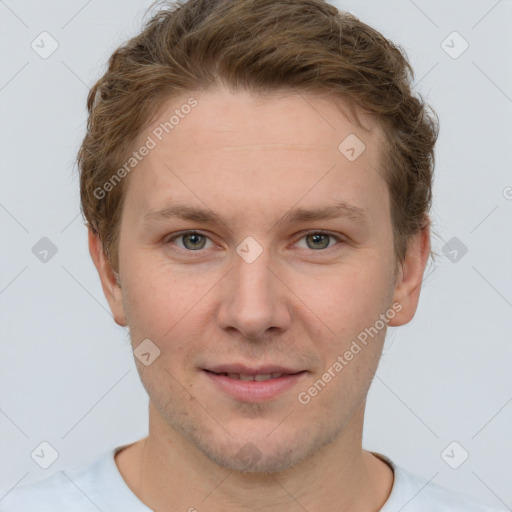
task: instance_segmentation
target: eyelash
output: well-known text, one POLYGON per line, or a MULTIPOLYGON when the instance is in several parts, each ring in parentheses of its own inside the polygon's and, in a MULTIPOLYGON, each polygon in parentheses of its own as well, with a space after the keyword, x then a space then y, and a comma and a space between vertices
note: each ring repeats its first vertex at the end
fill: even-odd
MULTIPOLYGON (((192 230, 180 232, 176 234, 170 238, 165 239, 164 242, 167 245, 171 245, 172 242, 187 235, 191 235, 195 234, 204 237, 213 242, 206 234, 200 231, 192 230)), ((298 239, 301 240, 309 235, 326 235, 330 237, 335 239, 338 243, 343 243, 346 241, 339 236, 325 231, 310 231, 306 232, 303 232, 301 238, 298 239)), ((177 247, 178 250, 190 253, 201 253, 204 249, 199 249, 195 251, 184 248, 177 247)), ((336 244, 332 246, 317 250, 309 249, 310 252, 326 252, 330 249, 336 248, 336 244)))

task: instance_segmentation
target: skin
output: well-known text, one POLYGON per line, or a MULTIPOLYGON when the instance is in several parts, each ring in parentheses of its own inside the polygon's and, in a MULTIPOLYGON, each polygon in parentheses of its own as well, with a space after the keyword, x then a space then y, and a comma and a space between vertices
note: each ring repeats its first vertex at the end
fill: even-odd
POLYGON ((90 250, 116 323, 129 327, 133 348, 148 337, 161 353, 148 367, 135 358, 142 383, 149 394, 149 435, 118 453, 115 460, 126 483, 144 503, 154 510, 263 511, 378 511, 390 495, 394 474, 388 465, 361 447, 366 395, 377 368, 387 330, 383 328, 307 405, 299 402, 296 395, 312 386, 362 332, 397 303, 402 308, 387 325, 404 325, 414 317, 430 246, 429 226, 410 239, 405 259, 396 274, 388 190, 379 170, 382 133, 380 126, 367 117, 368 133, 350 122, 328 98, 290 92, 264 96, 219 88, 169 101, 151 125, 139 135, 139 143, 193 95, 199 105, 152 150, 129 176, 120 228, 118 283, 97 236, 89 232, 90 250), (271 400, 253 404, 233 399, 217 389, 202 370, 207 365, 241 362, 251 365, 274 363, 308 370, 297 385, 271 400), (276 224, 291 208, 319 208, 342 200, 366 210, 368 221, 362 224, 348 218, 276 224), (147 213, 177 202, 210 209, 223 217, 221 225, 173 219, 143 221, 147 213), (365 151, 353 162, 340 153, 337 146, 350 134, 356 134, 366 145, 365 151), (236 247, 249 235, 262 247, 262 254, 250 264, 237 254, 236 247), (255 462, 241 459, 236 453, 249 441, 256 447, 260 458, 255 462), (198 229, 206 238, 183 237, 170 240, 175 233, 198 229), (308 234, 321 230, 334 236, 318 240, 308 234))

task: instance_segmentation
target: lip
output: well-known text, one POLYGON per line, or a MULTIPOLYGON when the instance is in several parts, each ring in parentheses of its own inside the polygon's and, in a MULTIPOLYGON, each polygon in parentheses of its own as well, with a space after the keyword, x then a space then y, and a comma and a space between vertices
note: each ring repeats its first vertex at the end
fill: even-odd
POLYGON ((240 373, 249 375, 279 373, 286 373, 280 377, 264 381, 245 381, 230 378, 224 375, 218 375, 211 370, 204 369, 203 372, 212 383, 220 390, 236 400, 246 402, 254 403, 268 401, 274 399, 297 384, 307 375, 307 371, 300 371, 295 372, 276 366, 270 366, 258 368, 257 370, 248 368, 241 365, 228 365, 216 367, 216 372, 223 373, 240 373))
POLYGON ((252 367, 242 364, 227 364, 225 365, 221 365, 205 368, 208 371, 216 373, 235 373, 249 375, 263 375, 275 373, 294 374, 302 371, 302 369, 293 369, 293 368, 275 365, 267 365, 256 367, 252 367))

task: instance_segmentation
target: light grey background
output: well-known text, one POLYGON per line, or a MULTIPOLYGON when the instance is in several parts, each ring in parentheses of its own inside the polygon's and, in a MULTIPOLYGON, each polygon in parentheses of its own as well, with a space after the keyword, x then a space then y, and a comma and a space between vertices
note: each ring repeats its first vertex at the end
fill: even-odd
MULTIPOLYGON (((512 2, 508 0, 455 1, 437 2, 432 0, 358 1, 335 2, 405 48, 416 72, 415 89, 425 95, 441 119, 432 216, 438 236, 432 242, 440 257, 427 271, 417 317, 407 326, 389 329, 384 354, 369 394, 364 435, 364 448, 380 452, 435 483, 469 494, 495 505, 512 507, 512 389, 510 320, 512 312, 512 172, 510 151, 512 131, 512 2), (444 40, 455 30, 469 43, 469 48, 455 60, 441 47, 444 40), (443 245, 455 236, 469 249, 455 264, 442 251, 443 245), (465 448, 470 457, 457 469, 452 469, 440 454, 454 440, 462 446, 449 453, 453 462, 465 448)), ((74 160, 85 129, 87 89, 100 77, 114 48, 139 31, 148 0, 66 1, 0 0, 0 32, 2 55, 0 70, 1 170, 0 219, 3 242, 0 254, 0 306, 1 322, 0 393, 0 488, 34 481, 62 468, 84 465, 112 447, 141 438, 147 433, 147 398, 137 374, 125 331, 113 323, 87 250, 86 231, 79 213, 77 172, 74 160), (44 440, 60 453, 55 463, 45 470, 36 465, 29 454, 44 440), (44 60, 30 46, 42 31, 48 31, 60 47, 44 60), (44 264, 31 251, 41 237, 48 237, 59 251, 44 264)), ((461 39, 447 39, 452 53, 461 48, 461 39)))

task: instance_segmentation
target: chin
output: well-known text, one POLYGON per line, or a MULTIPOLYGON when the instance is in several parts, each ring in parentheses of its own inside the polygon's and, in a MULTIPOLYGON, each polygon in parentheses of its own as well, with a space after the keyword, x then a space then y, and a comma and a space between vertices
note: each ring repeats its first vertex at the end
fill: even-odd
POLYGON ((309 428, 301 432, 284 431, 279 434, 274 432, 271 436, 265 435, 253 435, 249 440, 246 432, 243 439, 234 437, 220 441, 203 437, 194 438, 194 434, 189 435, 190 440, 206 457, 219 466, 231 471, 240 473, 265 474, 281 473, 291 469, 313 455, 323 446, 331 441, 332 437, 326 433, 312 433, 309 428))
POLYGON ((239 449, 233 449, 232 445, 229 450, 215 450, 212 446, 204 447, 199 447, 204 454, 214 463, 228 470, 241 473, 264 474, 271 474, 283 472, 292 468, 305 458, 305 454, 300 454, 294 449, 287 446, 273 449, 267 445, 262 452, 256 444, 249 441, 240 445, 239 449))

